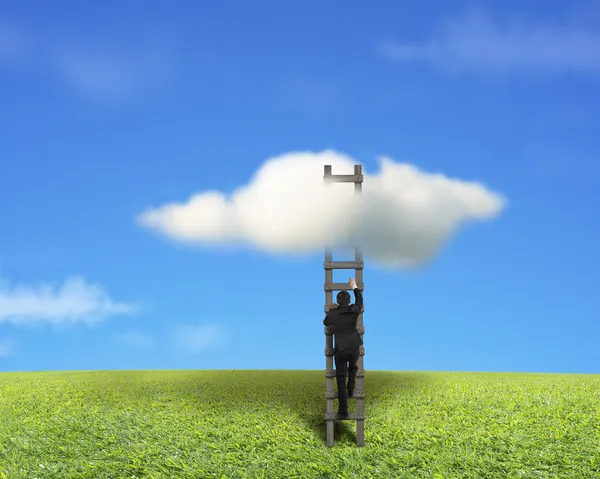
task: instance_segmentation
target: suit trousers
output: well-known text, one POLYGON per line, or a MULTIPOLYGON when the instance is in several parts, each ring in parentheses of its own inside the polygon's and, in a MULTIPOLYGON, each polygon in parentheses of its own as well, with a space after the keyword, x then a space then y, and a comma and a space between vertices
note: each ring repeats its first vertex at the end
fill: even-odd
POLYGON ((360 350, 358 346, 347 350, 336 352, 334 357, 336 372, 336 378, 338 390, 339 408, 339 412, 345 413, 348 411, 348 407, 346 389, 350 392, 354 392, 356 374, 358 369, 357 365, 360 355, 360 350), (348 377, 348 383, 346 386, 346 377, 348 377))

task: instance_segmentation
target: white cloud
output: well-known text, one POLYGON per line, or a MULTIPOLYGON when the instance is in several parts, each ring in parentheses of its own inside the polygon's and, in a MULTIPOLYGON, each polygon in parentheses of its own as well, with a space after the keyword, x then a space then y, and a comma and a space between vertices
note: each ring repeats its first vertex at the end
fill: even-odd
POLYGON ((467 70, 481 72, 506 73, 517 70, 535 72, 600 72, 600 33, 573 26, 562 26, 545 22, 536 24, 519 21, 514 21, 504 26, 495 23, 484 13, 471 11, 461 17, 448 21, 428 40, 421 43, 386 43, 381 46, 381 53, 393 60, 406 62, 421 61, 431 63, 454 73, 467 70))
POLYGON ((364 181, 361 198, 354 194, 352 184, 335 184, 325 187, 323 183, 323 165, 331 164, 333 174, 353 174, 353 164, 360 162, 332 150, 319 153, 306 152, 292 153, 269 159, 254 176, 250 184, 235 191, 230 198, 217 191, 208 191, 195 194, 187 202, 167 204, 144 212, 137 219, 142 226, 179 241, 206 244, 239 244, 245 242, 265 251, 276 253, 313 253, 331 245, 351 244, 361 246, 366 257, 383 267, 408 267, 418 265, 430 259, 458 229, 465 221, 491 219, 498 215, 506 204, 503 197, 486 189, 483 185, 423 172, 409 164, 396 163, 387 158, 380 159, 380 173, 368 174, 363 167, 364 181))
POLYGON ((81 322, 86 323, 92 323, 100 321, 109 316, 130 314, 136 311, 136 306, 113 301, 99 285, 86 283, 82 277, 73 277, 68 279, 61 285, 52 284, 22 285, 12 286, 6 283, 0 285, 0 322, 18 324, 38 324, 42 323, 65 324, 81 322))
POLYGON ((116 343, 127 346, 131 346, 135 348, 149 349, 153 348, 154 344, 154 340, 148 335, 140 332, 134 331, 128 331, 118 335, 114 338, 116 343))
POLYGON ((223 346, 225 342, 225 336, 223 328, 216 324, 211 324, 191 325, 180 325, 173 330, 170 335, 172 344, 178 349, 182 349, 193 354, 198 354, 210 348, 217 348, 223 346))

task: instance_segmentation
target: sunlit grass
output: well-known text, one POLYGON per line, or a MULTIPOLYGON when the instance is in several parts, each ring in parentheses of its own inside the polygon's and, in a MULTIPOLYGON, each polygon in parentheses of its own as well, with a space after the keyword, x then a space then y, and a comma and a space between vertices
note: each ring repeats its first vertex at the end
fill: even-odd
POLYGON ((265 478, 462 478, 600 478, 600 375, 578 375, 390 372, 367 371, 365 382, 366 398, 365 448, 355 447, 355 422, 336 423, 336 444, 332 449, 325 446, 325 379, 323 371, 234 371, 132 371, 0 373, 0 478, 265 478))

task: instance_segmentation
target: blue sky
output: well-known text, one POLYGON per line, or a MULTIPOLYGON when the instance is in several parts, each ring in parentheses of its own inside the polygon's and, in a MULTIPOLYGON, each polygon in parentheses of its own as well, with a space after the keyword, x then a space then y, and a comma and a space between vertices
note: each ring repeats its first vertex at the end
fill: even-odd
MULTIPOLYGON (((362 2, 237 2, 220 5, 192 2, 28 2, 6 1, 0 9, 0 371, 135 369, 324 369, 323 252, 318 245, 331 230, 353 226, 370 249, 365 258, 365 369, 600 373, 598 276, 600 256, 598 165, 600 110, 600 9, 595 2, 379 2, 374 7, 362 2), (311 172, 321 175, 324 159, 333 159, 335 175, 360 162, 365 170, 365 207, 357 214, 338 190, 337 207, 320 205, 318 189, 310 190, 311 172), (267 171, 258 187, 230 208, 226 196, 251 183, 258 172, 267 171), (226 235, 235 236, 237 245, 222 247, 226 235), (209 202, 208 191, 224 194, 209 202)), ((343 271, 333 277, 341 283, 350 275, 343 271)))

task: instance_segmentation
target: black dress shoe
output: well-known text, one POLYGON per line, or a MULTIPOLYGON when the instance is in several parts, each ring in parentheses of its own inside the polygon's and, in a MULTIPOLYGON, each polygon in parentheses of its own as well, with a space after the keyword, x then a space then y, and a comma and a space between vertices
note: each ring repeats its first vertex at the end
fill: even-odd
POLYGON ((347 396, 349 397, 353 397, 353 391, 348 391, 347 396))

